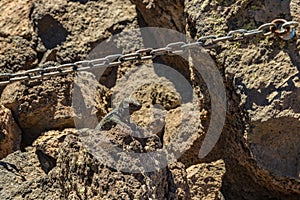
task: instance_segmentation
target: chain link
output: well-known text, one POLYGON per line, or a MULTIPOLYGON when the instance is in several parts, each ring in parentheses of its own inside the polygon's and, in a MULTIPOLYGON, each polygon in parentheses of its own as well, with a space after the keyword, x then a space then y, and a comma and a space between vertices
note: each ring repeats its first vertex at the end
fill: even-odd
POLYGON ((289 40, 295 36, 295 30, 298 25, 298 22, 292 21, 287 21, 283 19, 275 19, 270 23, 266 23, 255 29, 251 30, 241 29, 230 31, 227 35, 223 36, 210 35, 201 37, 195 42, 191 43, 187 43, 182 41, 178 42, 170 43, 164 47, 155 49, 151 48, 140 49, 132 53, 124 54, 115 54, 96 59, 79 61, 74 63, 63 64, 58 66, 52 67, 31 69, 23 72, 8 74, 9 73, 0 74, 0 86, 4 86, 17 81, 40 79, 44 77, 48 77, 72 73, 79 71, 85 71, 94 68, 105 68, 114 66, 118 66, 127 61, 150 60, 163 55, 181 55, 187 52, 187 50, 196 47, 202 47, 206 49, 211 48, 220 42, 225 42, 227 41, 232 42, 244 40, 249 37, 262 35, 263 36, 268 36, 272 34, 279 36, 282 40, 289 40))

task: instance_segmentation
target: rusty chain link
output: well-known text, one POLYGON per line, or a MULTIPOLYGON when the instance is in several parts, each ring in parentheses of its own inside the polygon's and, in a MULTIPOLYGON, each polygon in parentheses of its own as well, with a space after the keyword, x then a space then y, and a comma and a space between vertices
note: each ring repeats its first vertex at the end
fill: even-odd
POLYGON ((180 55, 185 53, 189 49, 195 47, 211 48, 220 42, 224 42, 228 41, 232 42, 244 40, 249 37, 252 37, 258 35, 267 36, 274 34, 284 40, 289 40, 295 36, 295 29, 298 25, 298 22, 292 21, 287 21, 283 19, 275 19, 270 23, 266 23, 255 29, 251 30, 241 29, 230 31, 227 35, 219 37, 215 35, 211 35, 200 37, 196 42, 190 43, 183 42, 183 41, 171 43, 164 47, 155 49, 151 48, 141 49, 132 53, 124 54, 115 54, 92 60, 85 60, 72 63, 64 64, 58 66, 52 67, 31 69, 23 72, 0 74, 0 86, 4 86, 17 81, 40 79, 44 77, 48 77, 72 73, 79 71, 85 71, 93 68, 118 66, 127 61, 148 60, 154 59, 155 57, 163 55, 180 55))

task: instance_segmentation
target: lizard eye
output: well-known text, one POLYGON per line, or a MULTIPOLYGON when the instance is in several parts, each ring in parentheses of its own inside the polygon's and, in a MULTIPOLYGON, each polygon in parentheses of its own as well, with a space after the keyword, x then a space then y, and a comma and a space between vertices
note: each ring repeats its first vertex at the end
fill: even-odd
POLYGON ((141 108, 141 104, 137 102, 138 103, 131 103, 129 104, 130 108, 136 109, 140 109, 141 108))

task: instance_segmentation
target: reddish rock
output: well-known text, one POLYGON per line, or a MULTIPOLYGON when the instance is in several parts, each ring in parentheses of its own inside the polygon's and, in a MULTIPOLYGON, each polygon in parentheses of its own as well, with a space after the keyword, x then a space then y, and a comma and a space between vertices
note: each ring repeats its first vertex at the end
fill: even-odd
POLYGON ((0 131, 0 159, 4 158, 5 157, 9 154, 20 149, 21 139, 22 133, 20 129, 14 119, 12 114, 10 110, 1 105, 0 110, 0 123, 1 127, 0 131))

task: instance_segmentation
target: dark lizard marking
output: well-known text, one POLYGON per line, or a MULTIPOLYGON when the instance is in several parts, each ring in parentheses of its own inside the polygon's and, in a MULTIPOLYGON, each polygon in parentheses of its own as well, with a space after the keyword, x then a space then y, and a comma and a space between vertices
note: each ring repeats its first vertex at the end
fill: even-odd
POLYGON ((109 129, 114 125, 119 124, 128 127, 130 127, 130 115, 134 112, 138 110, 142 107, 141 103, 137 100, 133 98, 129 97, 122 100, 122 101, 119 105, 105 116, 99 123, 96 127, 95 129, 98 130, 105 130, 109 129))
POLYGON ((6 170, 11 171, 16 170, 14 171, 19 172, 18 168, 13 164, 8 163, 6 162, 0 161, 0 165, 4 167, 6 170))
POLYGON ((6 170, 16 175, 17 176, 21 177, 22 181, 25 181, 26 179, 25 177, 18 173, 21 171, 16 167, 16 165, 6 162, 0 161, 0 166, 1 166, 6 170))

